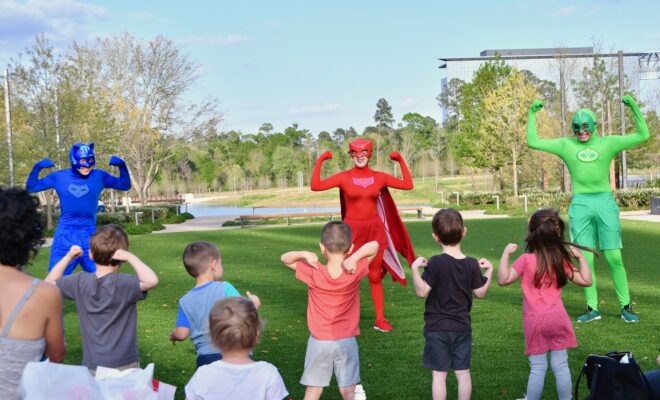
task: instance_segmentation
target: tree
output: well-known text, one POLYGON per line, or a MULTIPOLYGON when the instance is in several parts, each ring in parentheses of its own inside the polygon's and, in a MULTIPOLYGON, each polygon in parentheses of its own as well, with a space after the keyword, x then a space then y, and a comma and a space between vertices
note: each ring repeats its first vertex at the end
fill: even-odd
POLYGON ((259 132, 264 134, 265 135, 271 134, 274 129, 272 124, 270 123, 263 123, 259 129, 259 132))
POLYGON ((292 178, 299 168, 295 161, 297 158, 294 150, 288 147, 282 146, 278 146, 273 153, 272 166, 273 173, 278 177, 288 181, 292 178))
POLYGON ((529 106, 535 98, 537 94, 535 87, 525 80, 525 75, 514 69, 501 85, 484 97, 484 110, 483 129, 488 143, 487 147, 489 152, 498 158, 510 160, 512 168, 514 198, 518 198, 518 163, 527 151, 526 136, 527 117, 529 106))
POLYGON ((378 129, 377 136, 376 163, 377 167, 381 164, 379 162, 380 144, 380 138, 383 130, 387 131, 391 129, 394 122, 394 119, 392 115, 392 110, 389 104, 386 99, 382 98, 378 100, 376 107, 377 109, 374 116, 374 120, 378 129))
POLYGON ((493 61, 486 61, 475 73, 472 82, 463 84, 457 89, 459 94, 456 102, 459 106, 456 127, 449 130, 449 136, 450 146, 453 154, 460 164, 472 168, 486 168, 492 171, 499 171, 502 163, 490 153, 488 147, 488 132, 482 128, 484 109, 483 101, 486 96, 503 84, 512 69, 501 58, 493 61))
POLYGON ((148 191, 164 161, 173 156, 167 147, 171 140, 170 135, 191 136, 214 127, 222 120, 213 102, 189 105, 183 101, 183 94, 197 82, 199 67, 183 54, 173 41, 160 37, 145 42, 125 33, 123 36, 99 39, 95 47, 86 49, 94 59, 100 61, 99 69, 103 94, 109 98, 114 119, 119 123, 121 141, 119 145, 130 169, 132 182, 143 204, 147 202, 148 191))

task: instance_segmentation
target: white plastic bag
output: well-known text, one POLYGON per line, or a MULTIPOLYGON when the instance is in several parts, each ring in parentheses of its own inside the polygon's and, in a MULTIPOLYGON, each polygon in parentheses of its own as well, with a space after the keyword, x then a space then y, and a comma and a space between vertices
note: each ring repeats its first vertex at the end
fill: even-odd
POLYGON ((85 366, 81 366, 67 365, 46 361, 44 362, 29 362, 24 369, 20 385, 18 390, 19 398, 27 400, 41 400, 45 399, 54 400, 89 400, 102 399, 101 390, 100 386, 85 366))
POLYGON ((121 371, 110 368, 98 367, 96 371, 96 379, 101 389, 102 397, 105 400, 158 400, 158 395, 153 389, 152 384, 154 365, 153 363, 143 369, 137 368, 129 369, 121 371))
POLYGON ((46 362, 29 362, 24 370, 18 393, 21 399, 32 400, 173 400, 176 388, 171 385, 160 383, 158 393, 153 390, 153 376, 154 364, 150 364, 144 369, 137 368, 120 371, 112 368, 98 367, 94 378, 86 367, 46 362))

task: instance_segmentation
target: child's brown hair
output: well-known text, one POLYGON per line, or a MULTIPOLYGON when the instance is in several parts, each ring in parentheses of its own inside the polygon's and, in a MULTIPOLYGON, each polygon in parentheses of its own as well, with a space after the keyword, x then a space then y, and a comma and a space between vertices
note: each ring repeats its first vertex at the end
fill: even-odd
POLYGON ((212 261, 220 259, 220 254, 218 249, 214 244, 207 242, 193 242, 188 244, 184 250, 183 257, 183 262, 187 271, 191 276, 196 277, 206 272, 212 261))
POLYGON ((116 266, 122 263, 112 258, 116 251, 120 249, 128 250, 129 246, 128 236, 121 226, 114 224, 109 224, 100 227, 95 231, 90 240, 90 250, 93 261, 97 264, 107 266, 109 265, 116 266))
POLYGON ((263 323, 258 314, 254 303, 250 300, 243 297, 234 296, 227 297, 215 303, 210 312, 209 317, 209 328, 212 341, 223 353, 230 350, 251 349, 255 347, 258 342, 263 323))
POLYGON ((452 208, 444 208, 436 212, 432 220, 432 228, 433 232, 437 238, 443 245, 450 246, 456 245, 460 243, 463 237, 464 227, 462 216, 458 211, 452 208))
POLYGON ((345 223, 341 221, 332 221, 327 223, 322 229, 321 236, 321 242, 328 252, 333 253, 345 253, 349 251, 352 243, 352 235, 350 227, 345 223))
POLYGON ((556 209, 539 209, 531 216, 528 225, 528 234, 525 240, 527 252, 536 254, 537 260, 537 268, 533 282, 534 287, 540 288, 544 284, 551 285, 554 280, 556 286, 560 288, 566 285, 568 279, 572 279, 574 267, 571 271, 570 275, 565 272, 564 265, 572 265, 570 252, 567 246, 571 246, 595 253, 593 249, 578 245, 564 240, 565 225, 556 209))

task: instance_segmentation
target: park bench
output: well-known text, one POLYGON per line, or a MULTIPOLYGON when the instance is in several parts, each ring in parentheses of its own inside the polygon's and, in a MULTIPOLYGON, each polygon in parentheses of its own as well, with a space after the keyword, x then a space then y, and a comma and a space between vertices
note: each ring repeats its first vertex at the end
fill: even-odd
MULTIPOLYGON (((299 218, 322 217, 332 220, 336 217, 341 217, 341 211, 323 211, 321 212, 300 212, 294 213, 272 214, 260 214, 240 215, 239 220, 242 228, 246 225, 248 225, 250 221, 266 220, 279 219, 284 219, 286 224, 289 225, 291 219, 299 218)), ((422 212, 422 208, 399 208, 398 212, 411 212, 413 211, 417 213, 417 218, 420 219, 423 217, 422 212)))

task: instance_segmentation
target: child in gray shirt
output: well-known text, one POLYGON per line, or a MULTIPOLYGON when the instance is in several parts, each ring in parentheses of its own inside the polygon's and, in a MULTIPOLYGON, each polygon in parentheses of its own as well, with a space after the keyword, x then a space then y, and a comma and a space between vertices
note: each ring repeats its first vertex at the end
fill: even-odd
POLYGON ((70 261, 82 254, 82 248, 73 245, 66 256, 55 265, 45 280, 56 284, 62 293, 63 297, 75 300, 80 323, 80 330, 83 342, 83 364, 94 374, 98 366, 122 369, 139 367, 139 358, 137 344, 137 301, 145 299, 147 291, 158 285, 158 276, 136 256, 128 251, 128 238, 122 227, 111 224, 99 227, 90 240, 90 251, 92 260, 96 263, 96 272, 80 272, 72 275, 62 276, 64 270, 70 261), (136 276, 117 272, 122 262, 128 262, 135 271, 136 276))

